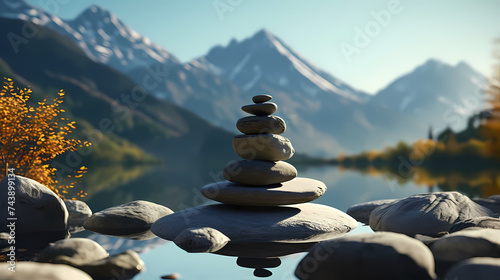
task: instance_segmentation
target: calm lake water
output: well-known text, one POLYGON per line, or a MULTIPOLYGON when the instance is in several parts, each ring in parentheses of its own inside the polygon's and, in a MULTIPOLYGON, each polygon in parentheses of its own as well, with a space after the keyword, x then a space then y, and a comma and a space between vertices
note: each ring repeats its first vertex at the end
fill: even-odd
MULTIPOLYGON (((213 182, 218 175, 205 167, 190 167, 190 171, 200 176, 186 176, 185 166, 179 165, 137 170, 113 170, 118 173, 133 174, 128 178, 115 181, 109 178, 109 174, 100 179, 108 181, 98 186, 99 177, 88 180, 87 184, 94 182, 93 186, 89 186, 89 195, 86 200, 95 212, 108 207, 134 200, 141 199, 152 201, 166 206, 176 211, 208 203, 212 203, 199 195, 199 189, 205 184, 213 182)), ((158 239, 143 241, 134 241, 93 234, 88 237, 97 241, 112 253, 118 253, 130 248, 141 251, 141 257, 146 264, 147 270, 133 279, 142 280, 160 279, 161 276, 174 273, 180 273, 182 279, 255 279, 252 269, 237 266, 235 257, 230 257, 204 253, 190 254, 177 247, 174 243, 158 239)), ((412 182, 401 185, 394 180, 387 179, 382 176, 367 176, 354 171, 342 171, 333 166, 308 167, 298 166, 299 176, 313 178, 322 181, 327 185, 328 189, 324 196, 313 202, 334 207, 343 211, 353 204, 372 200, 392 198, 401 198, 418 193, 428 192, 428 186, 418 186, 412 182)), ((269 269, 273 274, 269 279, 297 279, 292 275, 297 264, 305 254, 300 253, 281 258, 282 264, 276 268, 269 269)), ((358 228, 349 234, 372 231, 368 227, 359 224, 358 228)))

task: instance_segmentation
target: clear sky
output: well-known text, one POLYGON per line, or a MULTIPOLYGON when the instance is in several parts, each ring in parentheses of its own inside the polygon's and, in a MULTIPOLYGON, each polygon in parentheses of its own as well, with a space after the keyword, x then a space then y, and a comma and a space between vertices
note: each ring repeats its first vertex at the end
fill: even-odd
POLYGON ((43 8, 44 3, 62 3, 50 9, 63 19, 73 18, 90 5, 97 4, 109 10, 130 27, 168 50, 184 62, 206 54, 210 48, 216 45, 226 45, 232 37, 240 40, 252 35, 259 29, 266 28, 311 62, 352 86, 373 93, 382 88, 399 76, 409 71, 431 58, 454 64, 462 60, 489 77, 492 73, 494 40, 500 37, 500 0, 475 1, 459 0, 374 0, 368 1, 352 0, 348 1, 318 0, 299 1, 291 0, 146 0, 139 1, 125 0, 99 1, 95 0, 27 0, 32 4, 43 8))

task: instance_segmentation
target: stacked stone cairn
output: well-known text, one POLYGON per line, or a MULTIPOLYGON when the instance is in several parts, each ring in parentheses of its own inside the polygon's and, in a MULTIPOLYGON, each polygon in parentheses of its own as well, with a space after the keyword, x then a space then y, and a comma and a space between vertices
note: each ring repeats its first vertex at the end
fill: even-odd
POLYGON ((201 193, 207 198, 227 204, 251 206, 275 206, 302 203, 314 200, 323 195, 327 187, 321 182, 313 179, 297 177, 296 167, 284 161, 291 158, 295 152, 289 139, 280 135, 286 131, 286 123, 282 118, 273 115, 279 106, 269 101, 273 98, 269 95, 257 95, 252 98, 253 104, 243 106, 242 110, 252 115, 239 119, 236 124, 237 129, 244 134, 235 136, 232 143, 235 151, 243 160, 228 164, 224 170, 223 175, 228 181, 217 183, 217 192, 212 191, 213 185, 207 185, 201 189, 201 193))

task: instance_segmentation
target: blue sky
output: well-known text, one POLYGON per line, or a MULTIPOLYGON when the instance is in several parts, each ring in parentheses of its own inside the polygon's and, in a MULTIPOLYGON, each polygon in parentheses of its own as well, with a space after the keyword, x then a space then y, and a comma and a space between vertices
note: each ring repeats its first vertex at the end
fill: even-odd
POLYGON ((226 45, 232 37, 240 40, 250 36, 260 29, 265 28, 272 32, 309 61, 355 87, 373 93, 382 88, 399 76, 432 58, 453 64, 463 60, 487 76, 492 74, 494 39, 500 37, 500 1, 430 0, 416 1, 406 0, 338 1, 316 0, 303 1, 287 0, 188 0, 176 1, 154 0, 133 1, 117 0, 98 1, 86 0, 27 0, 32 4, 43 8, 44 3, 62 3, 50 8, 59 16, 65 19, 73 18, 90 5, 97 4, 109 10, 131 28, 148 37, 184 61, 204 55, 214 45, 226 45))

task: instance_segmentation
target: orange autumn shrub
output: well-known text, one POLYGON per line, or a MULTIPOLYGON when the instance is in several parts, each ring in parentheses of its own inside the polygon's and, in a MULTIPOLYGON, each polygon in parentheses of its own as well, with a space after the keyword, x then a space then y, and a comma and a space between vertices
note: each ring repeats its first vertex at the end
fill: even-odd
MULTIPOLYGON (((4 84, 0 91, 0 167, 6 169, 11 167, 15 169, 15 174, 27 177, 37 181, 48 187, 61 197, 68 193, 68 189, 73 188, 77 181, 70 178, 80 178, 88 170, 83 166, 62 183, 55 178, 57 170, 50 165, 56 157, 70 151, 76 151, 79 146, 89 146, 89 143, 67 137, 75 127, 75 122, 59 115, 65 111, 60 108, 65 93, 62 89, 56 98, 50 103, 45 99, 34 106, 28 104, 32 91, 28 88, 21 89, 14 86, 14 82, 9 78, 4 78, 4 84)), ((76 196, 83 197, 85 193, 81 190, 76 196)), ((5 176, 6 172, 0 172, 0 180, 5 176)))

